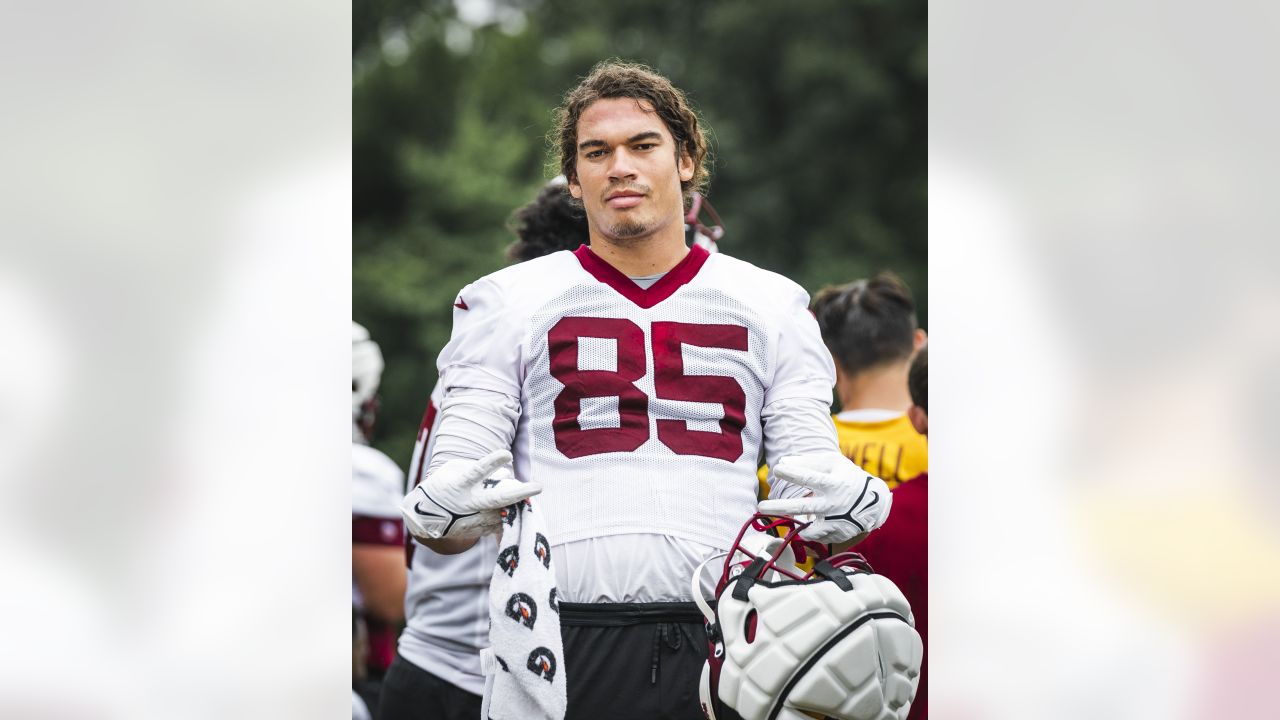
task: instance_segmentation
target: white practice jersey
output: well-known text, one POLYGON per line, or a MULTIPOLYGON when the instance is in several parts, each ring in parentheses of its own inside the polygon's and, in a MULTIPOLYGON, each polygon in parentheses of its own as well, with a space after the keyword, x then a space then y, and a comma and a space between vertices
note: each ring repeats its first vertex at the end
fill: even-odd
POLYGON ((360 517, 401 520, 400 504, 403 499, 404 474, 396 463, 379 450, 360 443, 353 442, 352 468, 353 476, 352 499, 352 518, 360 517))
MULTIPOLYGON (((596 601, 617 593, 595 593, 591 584, 645 586, 656 572, 688 581, 694 557, 728 547, 756 506, 757 462, 766 432, 762 418, 770 408, 801 400, 818 409, 829 407, 835 368, 808 307, 808 294, 792 281, 738 260, 698 248, 647 290, 640 287, 584 247, 574 252, 563 251, 501 270, 464 288, 455 305, 453 337, 438 361, 446 395, 446 424, 455 399, 479 390, 518 401, 519 419, 511 434, 516 478, 539 481, 553 551, 587 540, 623 536, 635 553, 653 552, 673 560, 616 569, 617 578, 558 578, 567 601, 596 601)), ((802 430, 810 449, 836 450, 834 427, 821 412, 812 412, 802 430)), ((576 564, 599 574, 599 564, 585 562, 579 551, 576 564)), ((439 451, 432 464, 452 459, 439 451)), ((591 551, 589 542, 572 549, 591 551)))
MULTIPOLYGON (((488 590, 497 553, 497 542, 494 536, 486 535, 469 550, 455 555, 439 555, 409 537, 410 555, 405 602, 406 626, 398 641, 398 652, 409 662, 445 681, 475 694, 483 694, 484 679, 479 662, 479 651, 488 645, 488 590)), ((442 398, 442 389, 438 384, 433 392, 419 432, 410 466, 406 492, 417 486, 430 454, 432 434, 442 398)))
MULTIPOLYGON (((399 505, 403 497, 404 475, 398 466, 382 452, 358 442, 353 442, 352 469, 353 478, 352 495, 352 544, 401 545, 403 534, 403 523, 399 505)), ((363 609, 363 602, 353 578, 352 589, 353 606, 363 609)))

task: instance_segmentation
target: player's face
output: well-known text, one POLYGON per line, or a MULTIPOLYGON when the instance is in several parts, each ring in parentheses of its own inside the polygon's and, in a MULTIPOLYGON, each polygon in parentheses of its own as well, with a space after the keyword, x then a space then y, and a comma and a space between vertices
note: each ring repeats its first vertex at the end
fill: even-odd
POLYGON ((649 237, 666 227, 682 228, 684 211, 680 182, 693 178, 694 164, 686 153, 677 154, 676 145, 669 130, 647 102, 627 98, 599 99, 589 106, 579 118, 577 129, 576 177, 569 181, 570 193, 583 201, 592 232, 615 241, 629 241, 649 237))

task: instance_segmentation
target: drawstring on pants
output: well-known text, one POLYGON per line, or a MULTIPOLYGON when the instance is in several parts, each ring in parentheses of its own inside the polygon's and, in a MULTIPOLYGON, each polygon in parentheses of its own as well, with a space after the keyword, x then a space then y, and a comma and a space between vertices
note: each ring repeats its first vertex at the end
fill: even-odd
POLYGON ((682 625, 672 622, 656 623, 655 625, 652 648, 651 677, 651 684, 656 684, 660 665, 660 646, 663 641, 671 651, 678 651, 682 646, 684 637, 692 644, 696 642, 682 625))

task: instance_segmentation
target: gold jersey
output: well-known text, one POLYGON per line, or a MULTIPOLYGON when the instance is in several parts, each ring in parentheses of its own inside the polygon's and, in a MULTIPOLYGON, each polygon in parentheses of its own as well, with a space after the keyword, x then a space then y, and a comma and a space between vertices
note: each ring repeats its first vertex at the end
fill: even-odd
POLYGON ((906 414, 879 421, 866 421, 843 419, 838 415, 833 417, 841 452, 861 468, 885 481, 891 489, 911 479, 928 470, 928 446, 926 437, 917 433, 906 414))

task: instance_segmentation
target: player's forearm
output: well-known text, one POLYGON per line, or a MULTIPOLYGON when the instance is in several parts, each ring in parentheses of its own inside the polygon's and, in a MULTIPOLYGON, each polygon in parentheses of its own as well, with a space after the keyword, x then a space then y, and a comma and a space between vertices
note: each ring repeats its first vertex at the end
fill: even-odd
POLYGON ((850 550, 867 538, 870 534, 868 531, 855 536, 846 542, 833 544, 831 550, 833 554, 850 550))
POLYGON ((427 475, 448 461, 458 459, 473 460, 481 458, 495 450, 510 449, 515 435, 520 409, 518 399, 501 393, 486 390, 461 388, 449 392, 442 404, 438 426, 434 433, 427 475))
POLYGON ((388 623, 403 621, 406 578, 402 545, 378 545, 361 543, 352 545, 352 566, 354 579, 363 599, 366 612, 388 623))
MULTIPOLYGON (((764 427, 764 445, 766 461, 771 469, 783 456, 804 455, 840 452, 828 405, 817 399, 794 398, 775 402, 762 409, 762 423, 764 427)), ((788 498, 807 494, 809 489, 770 477, 770 498, 788 498)))
POLYGON ((471 539, 440 539, 423 541, 424 546, 440 555, 452 555, 461 553, 472 548, 479 539, 473 538, 471 539))
MULTIPOLYGON (((519 400, 503 393, 471 388, 461 388, 448 390, 441 404, 439 417, 431 434, 428 468, 420 488, 412 490, 406 499, 406 506, 403 510, 407 519, 413 520, 407 505, 411 502, 415 510, 422 499, 416 496, 432 487, 432 476, 451 461, 477 461, 499 450, 510 451, 519 417, 519 400)), ((411 526, 410 531, 416 540, 432 551, 442 555, 458 554, 474 546, 476 538, 462 539, 454 538, 434 539, 421 532, 414 532, 411 526)), ((503 461, 508 467, 494 468, 489 477, 511 477, 510 458, 508 453, 503 461)))
POLYGON ((473 547, 478 540, 474 538, 472 539, 418 539, 424 546, 436 553, 442 555, 452 555, 461 553, 473 547))

